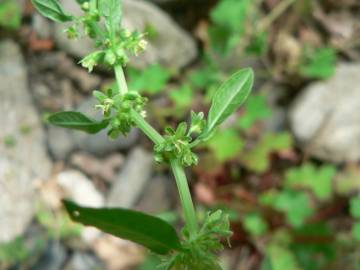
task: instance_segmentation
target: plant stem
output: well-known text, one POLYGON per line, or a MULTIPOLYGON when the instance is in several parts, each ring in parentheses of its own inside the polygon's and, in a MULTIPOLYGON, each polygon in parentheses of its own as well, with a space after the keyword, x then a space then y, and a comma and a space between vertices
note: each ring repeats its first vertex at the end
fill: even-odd
POLYGON ((128 89, 125 77, 122 66, 120 65, 116 65, 114 68, 116 79, 118 86, 120 94, 123 95, 127 93, 128 91, 128 89))
MULTIPOLYGON (((188 184, 184 169, 181 165, 177 159, 171 159, 170 163, 176 182, 178 188, 183 209, 185 218, 185 221, 191 237, 195 237, 198 231, 198 226, 196 214, 188 184)), ((132 117, 138 128, 142 130, 146 136, 148 136, 155 144, 159 144, 164 142, 164 138, 137 112, 133 109, 131 112, 132 117)), ((115 71, 117 83, 121 94, 125 94, 128 90, 127 85, 123 71, 122 66, 115 66, 115 71)))
POLYGON ((138 128, 140 128, 149 139, 151 139, 155 144, 159 144, 163 142, 164 140, 164 138, 147 122, 139 113, 134 110, 132 110, 131 113, 132 117, 138 128))
POLYGON ((170 162, 173 173, 175 177, 177 186, 179 191, 181 203, 182 203, 187 228, 189 231, 191 239, 192 238, 197 235, 198 231, 198 227, 197 218, 194 206, 188 184, 184 169, 181 165, 177 159, 171 159, 170 162))

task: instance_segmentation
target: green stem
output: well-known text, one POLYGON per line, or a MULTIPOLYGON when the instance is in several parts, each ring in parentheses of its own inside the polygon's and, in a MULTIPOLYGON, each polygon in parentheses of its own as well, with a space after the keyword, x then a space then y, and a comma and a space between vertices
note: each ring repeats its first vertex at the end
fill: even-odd
POLYGON ((188 184, 186 176, 184 169, 181 165, 177 159, 171 159, 170 162, 173 173, 175 177, 180 196, 180 198, 183 208, 186 224, 190 234, 192 238, 197 235, 198 231, 198 227, 197 218, 194 206, 188 184))
POLYGON ((139 113, 134 110, 132 110, 131 113, 132 117, 138 128, 140 128, 144 133, 150 139, 156 144, 160 144, 160 143, 164 142, 164 138, 144 119, 139 113))
POLYGON ((125 77, 122 66, 120 65, 118 65, 114 67, 114 68, 116 79, 118 86, 120 94, 123 95, 127 93, 128 91, 128 89, 125 77))
MULTIPOLYGON (((171 159, 170 162, 173 173, 175 177, 180 196, 181 201, 183 208, 185 219, 185 221, 191 237, 195 237, 198 231, 198 226, 196 214, 188 184, 184 169, 181 165, 177 159, 171 159)), ((135 110, 131 110, 132 119, 133 119, 139 129, 143 131, 145 135, 149 137, 155 144, 159 144, 164 142, 164 138, 137 112, 135 110)), ((128 90, 123 70, 121 66, 115 66, 115 70, 116 78, 119 88, 120 93, 123 94, 127 92, 128 90)))

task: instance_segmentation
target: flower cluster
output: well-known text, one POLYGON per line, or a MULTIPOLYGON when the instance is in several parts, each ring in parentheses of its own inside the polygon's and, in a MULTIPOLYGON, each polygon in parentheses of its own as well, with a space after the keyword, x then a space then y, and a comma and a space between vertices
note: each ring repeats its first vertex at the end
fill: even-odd
POLYGON ((145 112, 143 109, 147 102, 147 99, 143 97, 138 93, 133 91, 128 92, 123 95, 116 93, 111 89, 110 89, 105 93, 98 91, 94 91, 94 95, 100 103, 95 107, 102 110, 105 118, 108 118, 110 121, 110 129, 108 134, 111 138, 116 139, 120 134, 127 135, 135 124, 132 119, 131 112, 133 110, 139 113, 145 118, 145 112))

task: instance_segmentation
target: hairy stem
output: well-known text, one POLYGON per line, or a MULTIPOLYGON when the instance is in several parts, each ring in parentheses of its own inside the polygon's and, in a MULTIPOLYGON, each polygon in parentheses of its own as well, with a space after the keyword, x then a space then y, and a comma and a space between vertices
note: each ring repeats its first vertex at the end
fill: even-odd
MULTIPOLYGON (((184 169, 181 165, 177 159, 171 159, 170 163, 176 182, 180 196, 185 218, 185 221, 191 237, 193 237, 197 234, 198 230, 198 226, 196 214, 188 184, 184 169)), ((156 144, 164 143, 164 138, 137 112, 133 109, 131 112, 132 117, 138 128, 142 130, 145 135, 156 144)), ((128 90, 127 84, 125 78, 123 70, 121 66, 115 66, 115 71, 117 83, 121 94, 125 94, 128 90)))

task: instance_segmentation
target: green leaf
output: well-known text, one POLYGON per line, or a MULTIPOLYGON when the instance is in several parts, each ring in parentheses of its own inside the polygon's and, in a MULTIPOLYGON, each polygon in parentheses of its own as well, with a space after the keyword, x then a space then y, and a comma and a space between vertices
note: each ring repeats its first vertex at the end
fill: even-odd
POLYGON ((60 1, 54 0, 32 0, 32 2, 36 9, 44 16, 54 21, 62 23, 63 22, 67 22, 72 20, 73 18, 74 17, 66 13, 65 12, 59 2, 60 1))
POLYGON ((239 126, 244 129, 248 129, 252 127, 257 121, 266 119, 270 117, 271 117, 272 113, 271 109, 267 103, 266 97, 262 95, 251 95, 245 103, 244 106, 245 110, 245 114, 239 119, 239 126))
POLYGON ((161 254, 166 254, 174 250, 181 250, 182 248, 177 234, 174 228, 168 223, 159 218, 135 211, 126 209, 114 208, 100 208, 102 209, 83 207, 79 206, 72 202, 68 201, 64 201, 66 209, 73 221, 74 220, 88 226, 93 226, 105 232, 121 238, 129 240, 144 246, 156 253, 161 254))
POLYGON ((210 135, 216 127, 222 123, 228 117, 236 111, 244 102, 250 93, 253 85, 254 78, 254 74, 251 69, 247 68, 239 71, 234 74, 223 84, 220 87, 215 93, 212 100, 212 104, 209 112, 207 128, 201 136, 202 140, 203 139, 210 135))
POLYGON ((167 83, 171 77, 171 75, 169 71, 158 64, 154 64, 141 71, 133 69, 129 70, 130 83, 129 84, 129 89, 133 91, 144 92, 153 95, 163 91, 167 83))
POLYGON ((22 14, 21 15, 21 10, 18 4, 12 0, 8 1, 4 1, 0 3, 0 26, 6 28, 13 30, 19 28, 21 24, 22 14))
POLYGON ((106 128, 108 124, 108 120, 104 120, 100 122, 91 119, 79 112, 68 111, 61 112, 55 113, 51 115, 47 118, 48 122, 54 125, 61 127, 79 130, 92 134, 94 134, 106 128))
POLYGON ((311 205, 311 202, 309 197, 306 193, 302 192, 298 192, 291 190, 285 190, 278 195, 273 204, 274 208, 285 213, 288 221, 292 226, 297 227, 301 227, 305 223, 306 219, 310 217, 314 212, 314 210, 311 205))
POLYGON ((360 196, 359 196, 352 198, 350 201, 350 210, 351 216, 355 218, 359 218, 360 220, 360 196))
POLYGON ((221 162, 224 162, 233 158, 237 156, 245 146, 245 143, 242 139, 240 135, 235 129, 227 129, 227 130, 216 132, 214 135, 207 143, 210 148, 214 153, 216 158, 221 162))
POLYGON ((292 252, 288 249, 279 245, 275 244, 271 244, 267 249, 266 253, 267 257, 266 261, 262 264, 261 270, 300 270, 300 268, 296 259, 296 258, 292 252))
POLYGON ((273 134, 269 133, 264 135, 261 139, 255 146, 255 147, 250 150, 240 157, 242 161, 248 169, 252 170, 258 173, 264 173, 269 169, 270 165, 270 160, 269 158, 271 153, 278 151, 289 149, 292 145, 292 138, 290 134, 286 132, 281 132, 283 133, 273 134))
POLYGON ((357 222, 353 224, 352 229, 352 233, 354 237, 357 241, 360 241, 360 222, 357 222))
POLYGON ((108 31, 115 35, 120 28, 120 26, 122 15, 121 0, 99 0, 98 4, 99 6, 99 11, 101 16, 105 17, 106 21, 106 24, 108 31))
POLYGON ((336 174, 336 168, 331 165, 325 165, 318 168, 311 163, 307 163, 298 168, 293 168, 287 171, 286 176, 286 185, 293 188, 300 187, 310 188, 318 198, 322 200, 326 200, 330 198, 333 191, 333 181, 336 174))
POLYGON ((262 216, 258 213, 250 213, 246 215, 244 219, 244 227, 246 231, 255 236, 260 236, 264 234, 268 230, 268 226, 266 222, 262 216))
POLYGON ((327 47, 323 48, 320 48, 307 53, 305 61, 300 68, 300 72, 303 76, 307 77, 312 78, 326 79, 334 75, 336 67, 336 51, 332 48, 327 47))
POLYGON ((186 84, 177 89, 175 89, 170 92, 170 96, 171 100, 175 103, 176 107, 181 108, 183 108, 190 107, 194 99, 194 94, 192 88, 187 84, 186 84))

